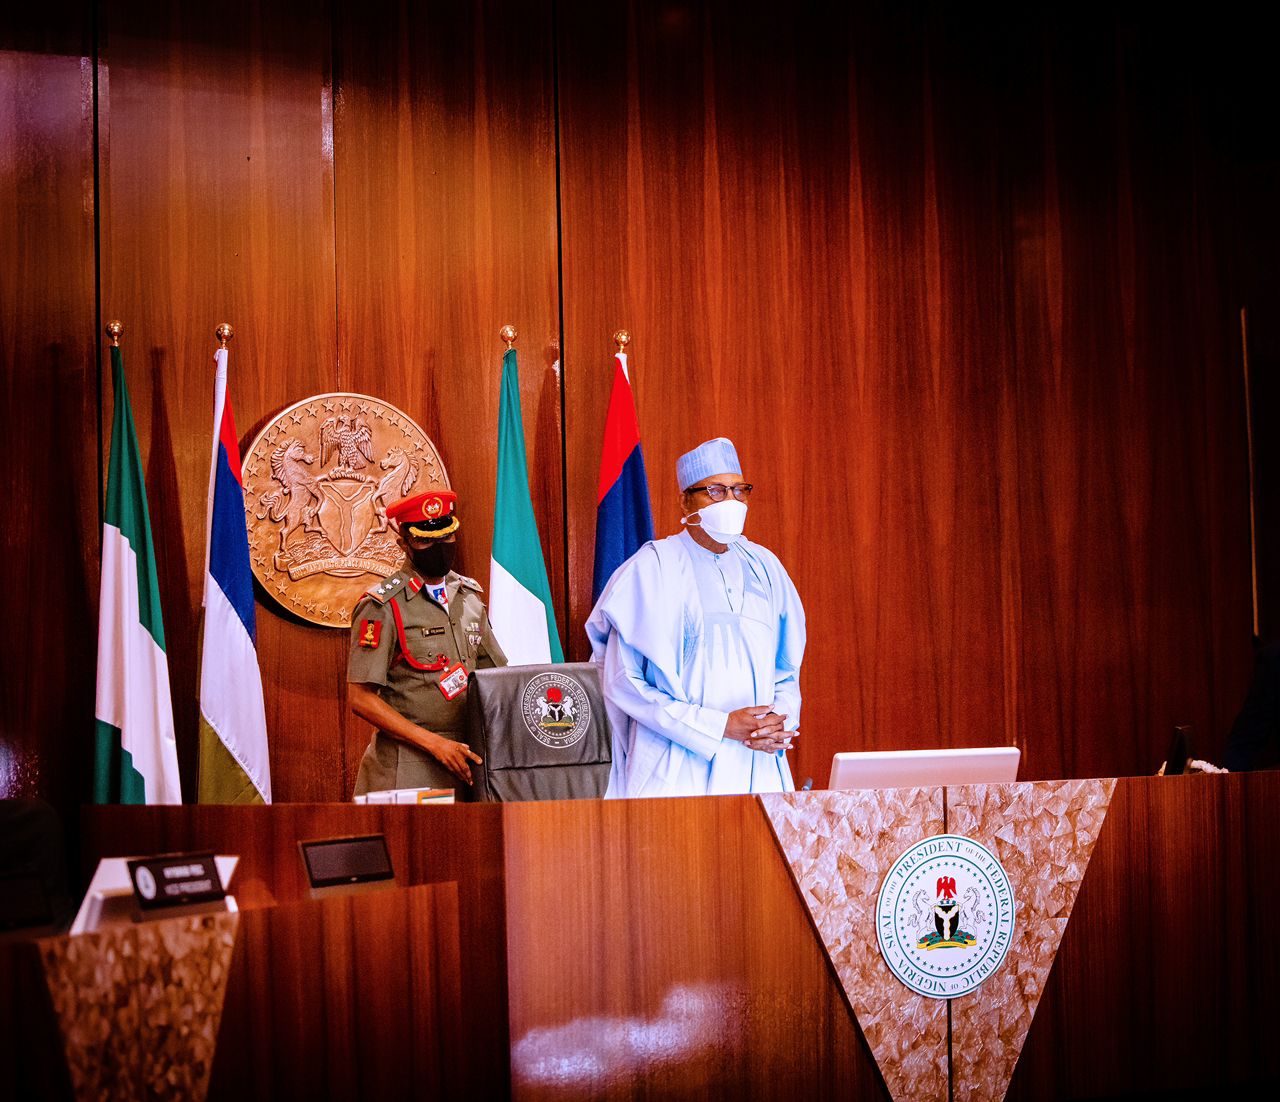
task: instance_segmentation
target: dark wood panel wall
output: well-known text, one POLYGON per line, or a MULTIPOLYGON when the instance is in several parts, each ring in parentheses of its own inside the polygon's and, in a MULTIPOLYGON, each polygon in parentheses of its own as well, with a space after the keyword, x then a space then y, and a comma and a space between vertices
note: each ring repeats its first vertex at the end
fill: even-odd
MULTIPOLYGON (((573 4, 562 17, 561 104, 569 486, 586 486, 607 396, 607 375, 581 369, 584 346, 618 317, 639 333, 635 358, 639 411, 662 530, 676 530, 673 461, 688 445, 720 432, 736 438, 757 491, 747 529, 779 552, 805 596, 810 628, 797 773, 824 783, 832 750, 1018 743, 1027 777, 1120 774, 1154 769, 1175 720, 1217 736, 1240 700, 1248 658, 1248 560, 1240 348, 1219 240, 1224 166, 1206 146, 1205 72, 1187 65, 1189 40, 1088 15, 991 14, 912 5, 890 14, 712 2, 702 6, 573 4)), ((591 501, 569 495, 570 594, 575 628, 589 604, 591 501)))
POLYGON ((0 264, 0 502, 0 623, 7 625, 0 633, 0 795, 39 794, 61 806, 74 806, 90 792, 98 549, 98 379, 94 278, 94 158, 92 37, 87 3, 57 0, 25 24, 8 16, 0 24, 0 264))
MULTIPOLYGON (((585 657, 598 460, 615 327, 630 327, 638 406, 659 530, 675 531, 674 457, 708 435, 733 435, 757 489, 747 533, 776 549, 797 582, 811 618, 802 738, 793 769, 822 783, 833 750, 1018 742, 1030 777, 1136 773, 1155 768, 1171 722, 1194 723, 1212 757, 1243 693, 1250 659, 1248 524, 1238 309, 1267 269, 1253 258, 1248 213, 1267 190, 1241 182, 1258 168, 1230 107, 1235 63, 1213 29, 1149 28, 1124 13, 977 14, 944 6, 846 12, 759 3, 597 5, 568 0, 471 4, 229 3, 208 14, 162 0, 46 5, 0 40, 0 340, 7 486, 2 693, 4 787, 72 805, 87 793, 104 394, 100 322, 119 316, 151 497, 182 759, 193 782, 196 667, 214 325, 232 321, 232 394, 244 438, 290 401, 327 389, 372 392, 408 410, 438 444, 464 504, 463 568, 486 582, 495 476, 499 325, 520 327, 524 413, 536 508, 568 652, 585 657)), ((344 799, 368 730, 346 713, 343 636, 289 619, 261 603, 259 637, 278 800, 344 799)))

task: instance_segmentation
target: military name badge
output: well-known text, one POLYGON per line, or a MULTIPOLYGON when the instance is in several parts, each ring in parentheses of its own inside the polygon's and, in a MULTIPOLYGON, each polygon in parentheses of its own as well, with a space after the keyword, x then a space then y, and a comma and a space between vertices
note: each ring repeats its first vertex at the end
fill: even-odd
POLYGON ((382 626, 381 621, 366 619, 361 623, 358 635, 359 646, 369 648, 378 648, 382 626))
POLYGON ((995 855, 982 844, 968 837, 946 834, 922 840, 906 850, 892 865, 881 887, 877 901, 877 938, 881 952, 892 974, 915 993, 932 998, 950 999, 972 993, 1003 964, 1013 938, 1015 903, 1009 878, 995 855))
POLYGON ((449 487, 448 475, 433 443, 410 417, 391 404, 363 394, 329 392, 293 404, 269 422, 246 449, 242 467, 251 567, 263 590, 286 611, 312 623, 333 627, 349 627, 355 606, 372 581, 389 576, 402 567, 404 555, 386 518, 386 505, 415 491, 449 487))
POLYGON ((531 678, 522 696, 521 714, 527 730, 540 743, 554 749, 563 749, 573 745, 584 737, 590 725, 591 713, 589 698, 584 688, 574 678, 555 672, 547 672, 531 678))
POLYGON ((466 690, 469 680, 467 672, 464 666, 459 663, 445 670, 438 683, 438 687, 447 700, 452 700, 466 690))

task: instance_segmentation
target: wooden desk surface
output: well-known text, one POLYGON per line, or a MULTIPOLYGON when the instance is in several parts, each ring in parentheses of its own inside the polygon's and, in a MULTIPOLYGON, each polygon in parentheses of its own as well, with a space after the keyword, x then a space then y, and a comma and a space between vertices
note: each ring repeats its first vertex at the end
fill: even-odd
MULTIPOLYGON (((242 855, 234 890, 249 909, 299 899, 305 894, 297 839, 384 831, 402 884, 457 881, 466 1063, 474 1096, 539 1098, 656 1096, 885 1098, 886 1090, 757 800, 749 796, 700 799, 417 807, 333 805, 85 809, 87 858, 205 847, 242 855)), ((1011 1098, 1107 1097, 1166 1090, 1280 1084, 1280 1008, 1274 915, 1280 914, 1280 882, 1265 855, 1280 826, 1280 772, 1233 776, 1120 779, 1010 1089, 1011 1098)))

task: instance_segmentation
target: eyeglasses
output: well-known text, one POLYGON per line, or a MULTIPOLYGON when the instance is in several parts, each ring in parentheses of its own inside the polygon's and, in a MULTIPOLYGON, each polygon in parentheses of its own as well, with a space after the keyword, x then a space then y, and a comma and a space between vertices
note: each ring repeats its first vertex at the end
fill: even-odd
POLYGON ((686 489, 685 493, 691 494, 699 492, 706 493, 714 503, 726 500, 731 490, 734 497, 741 502, 749 498, 753 490, 753 484, 745 483, 739 483, 731 486, 717 484, 695 485, 686 489))

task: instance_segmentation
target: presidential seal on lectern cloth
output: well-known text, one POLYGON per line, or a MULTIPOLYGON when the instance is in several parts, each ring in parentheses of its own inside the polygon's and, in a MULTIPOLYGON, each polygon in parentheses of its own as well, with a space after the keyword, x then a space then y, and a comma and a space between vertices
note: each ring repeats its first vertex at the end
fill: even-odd
POLYGON ((402 566, 404 555, 386 518, 386 505, 414 492, 449 487, 448 474, 434 444, 408 415, 389 403, 365 394, 329 393, 307 398, 287 408, 261 430, 246 452, 242 468, 252 571, 266 593, 288 612, 318 625, 349 628, 353 607, 374 580, 389 576, 402 566))

